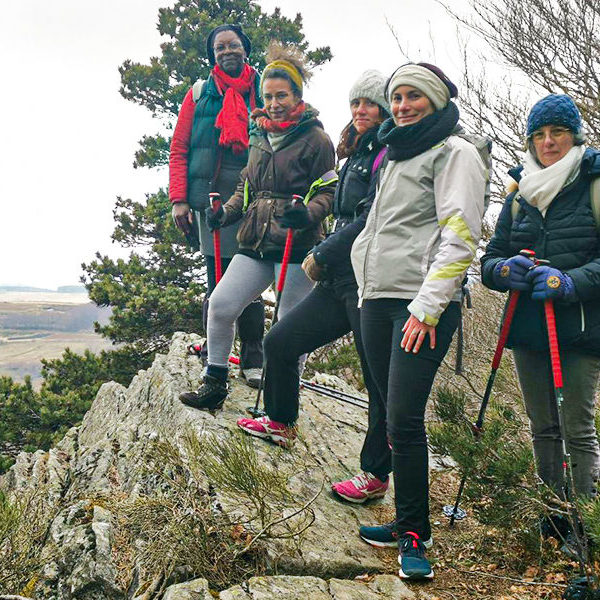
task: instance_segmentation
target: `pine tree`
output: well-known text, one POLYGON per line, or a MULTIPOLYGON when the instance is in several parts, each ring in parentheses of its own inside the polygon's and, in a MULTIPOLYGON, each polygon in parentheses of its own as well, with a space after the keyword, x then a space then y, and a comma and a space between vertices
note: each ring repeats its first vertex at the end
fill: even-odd
MULTIPOLYGON (((125 343, 136 354, 149 358, 156 351, 165 349, 173 332, 179 330, 197 332, 202 328, 201 297, 205 288, 204 266, 201 256, 190 251, 170 220, 170 207, 166 191, 162 189, 142 202, 119 198, 114 212, 116 224, 112 239, 125 247, 136 248, 126 260, 115 260, 97 253, 96 260, 82 266, 84 270, 83 280, 93 301, 99 305, 112 307, 113 313, 108 326, 97 326, 97 331, 117 342, 125 343)), ((215 26, 225 23, 237 23, 242 25, 252 41, 251 63, 260 70, 265 64, 265 51, 270 39, 295 44, 303 50, 314 67, 332 58, 329 47, 310 49, 302 31, 302 17, 298 13, 293 20, 283 16, 277 7, 271 15, 263 12, 257 3, 244 0, 180 0, 171 8, 159 9, 158 31, 167 39, 161 46, 161 55, 150 59, 148 65, 126 60, 120 68, 122 97, 148 109, 163 124, 163 132, 142 137, 134 162, 134 167, 156 167, 168 163, 169 133, 172 129, 183 97, 194 81, 208 76, 210 67, 206 52, 206 37, 215 26)))

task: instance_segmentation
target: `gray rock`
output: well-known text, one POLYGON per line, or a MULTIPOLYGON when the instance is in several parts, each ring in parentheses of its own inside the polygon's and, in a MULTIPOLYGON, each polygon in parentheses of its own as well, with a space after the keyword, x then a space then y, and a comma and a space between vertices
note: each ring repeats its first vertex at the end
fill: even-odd
MULTIPOLYGON (((115 586, 115 566, 111 563, 112 529, 110 513, 79 499, 103 496, 134 496, 152 485, 139 468, 149 446, 157 439, 177 441, 189 425, 200 435, 208 433, 222 438, 237 430, 236 421, 254 401, 255 392, 234 377, 225 409, 215 416, 185 406, 178 401, 178 393, 197 387, 202 369, 199 359, 187 354, 187 347, 195 338, 185 334, 175 334, 168 355, 158 356, 149 371, 140 371, 127 389, 113 382, 103 385, 80 426, 69 431, 63 440, 51 451, 19 455, 15 465, 0 481, 0 488, 17 495, 28 490, 45 490, 50 514, 60 509, 51 527, 51 539, 62 550, 59 557, 48 561, 47 597, 58 600, 102 598, 101 593, 111 600, 121 597, 115 586)), ((278 468, 295 455, 310 465, 290 480, 290 490, 302 502, 319 495, 312 506, 316 522, 304 533, 300 546, 280 541, 267 541, 268 566, 271 572, 345 578, 361 573, 382 571, 385 567, 378 552, 361 541, 356 532, 360 524, 378 522, 380 504, 392 505, 393 491, 384 499, 363 507, 335 501, 329 491, 331 482, 352 476, 359 471, 359 456, 366 429, 366 411, 304 390, 301 395, 300 438, 291 453, 278 453, 276 447, 258 439, 252 441, 262 463, 278 468)), ((230 514, 244 516, 244 510, 232 499, 216 490, 219 502, 230 514)), ((329 595, 324 583, 323 593, 329 595)))
POLYGON ((251 578, 248 583, 250 593, 252 600, 271 600, 276 598, 288 600, 327 600, 332 600, 329 592, 327 582, 319 578, 308 576, 273 576, 271 577, 259 577, 251 578))
POLYGON ((52 561, 45 565, 40 582, 36 589, 36 597, 51 598, 58 600, 118 600, 125 597, 116 584, 116 568, 112 561, 112 516, 109 511, 86 500, 82 500, 61 511, 54 520, 50 530, 50 537, 56 550, 52 561))
POLYGON ((214 600, 213 596, 211 596, 207 581, 204 579, 196 579, 191 581, 170 586, 166 590, 162 600, 214 600))
POLYGON ((219 600, 251 600, 251 596, 247 593, 244 590, 240 585, 236 585, 229 589, 221 592, 219 595, 219 600))
POLYGON ((380 600, 386 598, 397 600, 414 600, 416 596, 398 577, 391 575, 379 575, 369 582, 365 582, 354 580, 347 580, 331 579, 329 583, 329 590, 333 600, 380 600))

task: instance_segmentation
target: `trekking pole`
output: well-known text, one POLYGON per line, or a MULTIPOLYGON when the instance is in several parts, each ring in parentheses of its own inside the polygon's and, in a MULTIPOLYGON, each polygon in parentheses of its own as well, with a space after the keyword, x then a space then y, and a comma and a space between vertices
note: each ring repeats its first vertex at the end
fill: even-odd
MULTIPOLYGON (((492 366, 478 415, 477 421, 471 425, 476 442, 478 442, 482 433, 485 414, 489 401, 494 381, 499 367, 512 321, 520 294, 519 290, 511 290, 509 296, 509 301, 501 328, 496 348, 492 362, 492 366)), ((468 468, 463 475, 459 487, 454 505, 447 505, 443 506, 443 513, 450 518, 450 526, 454 525, 455 520, 464 518, 466 514, 463 510, 459 509, 459 504, 470 470, 468 468)), ((534 252, 530 250, 522 250, 520 254, 533 260, 535 256, 534 252)))
MULTIPOLYGON (((352 405, 367 410, 368 408, 368 400, 359 396, 356 396, 343 391, 310 381, 304 379, 300 379, 301 387, 314 392, 352 405)), ((229 355, 229 362, 236 365, 240 365, 240 358, 234 355, 229 355)))
POLYGON ((332 387, 309 380, 301 379, 300 382, 302 386, 312 390, 317 391, 322 390, 326 392, 336 393, 338 395, 353 401, 361 402, 367 404, 368 404, 368 400, 360 396, 357 396, 332 387))
MULTIPOLYGON (((279 278, 276 285, 277 293, 271 327, 278 321, 278 314, 285 282, 293 241, 293 228, 288 228, 279 278)), ((266 360, 264 360, 261 374, 261 378, 257 393, 256 401, 254 407, 248 407, 248 412, 255 418, 262 416, 266 414, 263 410, 259 409, 261 395, 264 385, 264 381, 266 369, 266 360)), ((302 196, 298 195, 292 195, 292 205, 303 202, 302 196)))
POLYGON ((301 379, 301 386, 305 389, 327 397, 329 397, 362 409, 368 410, 368 402, 362 398, 345 393, 338 390, 317 384, 301 379))
MULTIPOLYGON (((218 284, 222 276, 221 244, 220 229, 216 228, 213 232, 214 255, 216 284, 218 284)), ((220 194, 217 192, 213 192, 209 194, 211 207, 215 214, 221 206, 220 194)))
MULTIPOLYGON (((585 558, 587 551, 585 539, 580 536, 578 529, 580 520, 573 499, 575 492, 571 456, 567 448, 565 432, 566 433, 563 410, 563 377, 556 328, 555 314, 553 300, 547 298, 544 302, 544 307, 547 329, 555 398, 556 402, 563 458, 562 463, 565 499, 572 508, 574 515, 572 519, 573 532, 577 546, 577 556, 582 572, 585 572, 585 558)), ((546 260, 538 260, 535 265, 551 264, 546 260)))

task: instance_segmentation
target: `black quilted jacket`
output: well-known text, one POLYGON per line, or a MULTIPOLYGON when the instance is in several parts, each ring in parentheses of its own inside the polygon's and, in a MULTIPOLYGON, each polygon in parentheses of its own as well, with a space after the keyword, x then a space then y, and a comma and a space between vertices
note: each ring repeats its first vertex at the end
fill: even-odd
MULTIPOLYGON (((600 176, 600 152, 588 148, 583 157, 579 177, 559 193, 548 208, 545 217, 521 197, 517 198, 520 208, 513 221, 511 207, 517 193, 508 195, 499 217, 494 234, 481 260, 483 284, 492 289, 496 289, 492 276, 495 265, 527 248, 535 251, 537 257, 549 260, 552 266, 570 275, 574 282, 579 301, 573 303, 555 302, 556 321, 560 349, 571 348, 589 354, 600 355, 600 242, 599 229, 593 216, 590 195, 590 184, 593 179, 600 176)), ((517 308, 507 343, 507 347, 525 347, 536 350, 548 349, 543 303, 532 300, 528 293, 522 293, 517 308)), ((510 171, 511 175, 518 183, 522 166, 510 171)))

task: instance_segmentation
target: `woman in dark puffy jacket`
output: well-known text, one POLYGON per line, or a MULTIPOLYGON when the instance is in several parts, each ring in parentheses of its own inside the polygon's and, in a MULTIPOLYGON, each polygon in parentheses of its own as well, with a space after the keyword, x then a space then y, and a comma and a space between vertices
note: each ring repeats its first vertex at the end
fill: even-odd
POLYGON ((350 91, 349 97, 352 120, 342 133, 337 151, 339 159, 347 159, 340 172, 333 205, 335 221, 334 233, 316 247, 305 259, 303 266, 308 276, 320 282, 306 298, 273 327, 265 339, 266 372, 264 398, 267 416, 256 419, 242 418, 237 425, 247 433, 270 440, 285 446, 295 437, 294 425, 298 417, 299 401, 299 357, 352 331, 369 395, 369 427, 361 455, 361 472, 351 479, 333 484, 333 492, 348 501, 356 503, 383 496, 388 488, 388 475, 391 469, 390 454, 385 431, 385 413, 382 402, 373 400, 378 394, 366 363, 362 343, 356 281, 350 259, 351 244, 364 226, 375 192, 378 165, 383 162, 384 148, 377 138, 379 126, 389 115, 389 105, 384 95, 385 79, 378 71, 370 70, 362 74, 350 91))
MULTIPOLYGON (((534 105, 528 117, 527 128, 528 148, 522 165, 510 171, 516 187, 508 196, 499 217, 494 234, 481 261, 483 283, 489 288, 501 291, 521 290, 507 345, 512 349, 531 427, 538 473, 544 482, 561 495, 564 489, 561 433, 564 436, 572 459, 575 494, 594 497, 600 468, 600 452, 595 426, 594 402, 600 371, 600 244, 598 222, 594 217, 591 191, 594 179, 600 177, 600 151, 585 147, 580 114, 572 99, 565 95, 549 95, 534 105), (553 300, 563 376, 563 407, 565 431, 561 432, 556 407, 544 312, 544 300, 553 300), (518 254, 523 248, 535 251, 537 258, 549 260, 550 265, 533 268, 531 260, 518 254)), ((569 527, 564 518, 553 518, 544 524, 551 527, 549 534, 569 535, 569 527)))
POLYGON ((318 112, 302 100, 303 85, 307 75, 300 54, 295 50, 272 44, 269 50, 269 62, 261 77, 261 92, 265 108, 253 111, 248 164, 241 173, 236 192, 216 213, 207 207, 206 223, 213 230, 242 220, 237 237, 239 249, 212 295, 208 315, 208 366, 202 385, 197 391, 180 394, 181 401, 194 408, 214 410, 221 407, 227 394, 228 360, 233 340, 235 320, 249 303, 259 297, 280 274, 286 236, 289 228, 294 230, 292 251, 279 311, 281 318, 312 290, 313 283, 302 271, 301 264, 309 250, 323 237, 322 221, 330 212, 336 182, 334 148, 317 117, 318 112), (292 204, 292 195, 302 195, 304 202, 292 204))

